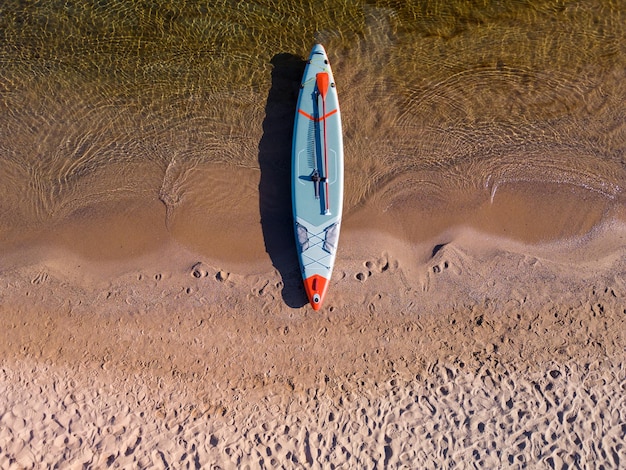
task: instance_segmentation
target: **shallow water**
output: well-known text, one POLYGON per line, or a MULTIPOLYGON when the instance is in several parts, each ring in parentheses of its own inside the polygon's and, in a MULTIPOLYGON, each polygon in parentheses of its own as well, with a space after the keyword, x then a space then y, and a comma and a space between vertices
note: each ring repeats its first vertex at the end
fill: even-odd
MULTIPOLYGON (((338 83, 344 123, 346 159, 346 218, 360 211, 401 207, 402 218, 412 206, 421 217, 432 207, 462 214, 440 227, 469 222, 503 231, 508 209, 536 203, 537 197, 558 193, 553 206, 542 202, 537 232, 513 229, 512 236, 531 242, 586 232, 623 204, 626 179, 626 9, 623 1, 555 1, 271 2, 144 2, 112 1, 4 2, 0 10, 0 238, 6 243, 41 238, 83 220, 102 220, 113 209, 157 201, 165 206, 164 225, 175 238, 193 247, 210 251, 215 236, 223 248, 234 233, 261 221, 267 250, 270 236, 287 236, 288 230, 267 229, 276 221, 288 228, 290 215, 288 171, 293 115, 302 63, 315 39, 325 43, 338 83), (558 205, 575 193, 585 214, 553 231, 550 214, 561 214, 558 205), (510 204, 497 206, 487 217, 481 206, 515 192, 510 204)), ((404 229, 409 238, 435 236, 429 230, 404 229)), ((420 220, 407 221, 414 228, 420 220)))

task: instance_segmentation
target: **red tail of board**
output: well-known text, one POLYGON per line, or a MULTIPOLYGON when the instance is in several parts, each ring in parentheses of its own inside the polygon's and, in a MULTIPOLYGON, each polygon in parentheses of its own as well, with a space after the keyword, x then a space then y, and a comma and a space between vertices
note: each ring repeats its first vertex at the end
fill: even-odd
POLYGON ((310 302, 314 310, 319 310, 325 297, 328 285, 328 280, 320 275, 313 275, 304 280, 305 289, 310 302))

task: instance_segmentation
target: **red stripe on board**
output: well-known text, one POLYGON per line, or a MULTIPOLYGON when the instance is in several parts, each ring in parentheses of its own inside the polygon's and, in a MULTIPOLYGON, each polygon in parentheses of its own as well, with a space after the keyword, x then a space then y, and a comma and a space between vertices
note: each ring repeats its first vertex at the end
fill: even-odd
POLYGON ((314 121, 318 122, 327 118, 331 116, 336 113, 337 113, 338 110, 336 109, 321 117, 316 119, 316 118, 305 112, 301 109, 298 109, 298 112, 309 119, 313 121, 314 121))

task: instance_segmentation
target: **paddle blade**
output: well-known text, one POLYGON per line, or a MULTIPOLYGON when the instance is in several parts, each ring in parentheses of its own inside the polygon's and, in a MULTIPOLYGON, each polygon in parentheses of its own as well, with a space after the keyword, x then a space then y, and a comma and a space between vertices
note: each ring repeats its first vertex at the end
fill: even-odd
POLYGON ((310 302, 314 310, 318 310, 320 309, 326 293, 328 285, 328 280, 320 275, 314 275, 309 277, 304 280, 305 289, 310 302))
POLYGON ((325 72, 321 72, 316 75, 316 82, 317 88, 323 99, 325 99, 327 91, 328 91, 329 83, 329 74, 325 72))

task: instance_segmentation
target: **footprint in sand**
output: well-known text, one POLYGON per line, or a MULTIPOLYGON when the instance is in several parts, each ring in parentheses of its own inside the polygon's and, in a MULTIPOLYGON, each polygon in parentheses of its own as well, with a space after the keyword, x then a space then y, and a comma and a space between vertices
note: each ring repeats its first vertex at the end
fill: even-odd
POLYGON ((229 273, 225 271, 221 270, 215 274, 215 279, 220 282, 224 282, 228 281, 230 277, 230 273, 229 273))
MULTIPOLYGON (((440 273, 449 267, 449 263, 447 260, 443 260, 438 264, 437 264, 432 267, 432 271, 436 274, 440 273)), ((444 244, 439 244, 434 247, 432 251, 431 259, 435 259, 440 253, 447 244, 443 243, 444 244)))
POLYGON ((449 263, 446 261, 444 261, 444 262, 438 265, 433 266, 433 272, 435 273, 439 273, 448 268, 449 267, 449 263))
MULTIPOLYGON (((452 263, 449 258, 454 257, 454 250, 449 248, 447 243, 437 245, 433 248, 431 257, 431 261, 436 261, 436 264, 432 265, 432 271, 435 275, 443 272, 454 265, 452 263)), ((460 274, 461 270, 456 266, 453 270, 456 274, 460 274)))
POLYGON ((427 265, 427 270, 421 281, 422 292, 427 292, 430 290, 432 281, 441 274, 448 272, 459 276, 462 272, 461 266, 463 265, 462 256, 455 248, 447 243, 438 244, 433 247, 430 259, 427 265))
MULTIPOLYGON (((205 278, 209 276, 210 267, 205 264, 201 262, 196 262, 191 268, 191 276, 197 279, 205 278)), ((215 274, 214 278, 218 281, 223 283, 229 281, 231 274, 223 270, 220 270, 215 274)))
POLYGON ((399 266, 398 261, 390 258, 388 254, 385 252, 376 260, 371 260, 367 261, 363 264, 367 271, 357 273, 355 277, 358 281, 363 282, 367 280, 374 273, 381 273, 388 272, 392 273, 396 271, 399 266))
POLYGON ((36 285, 45 283, 48 280, 49 276, 45 271, 41 271, 31 280, 31 284, 36 285))
POLYGON ((201 278, 209 276, 208 275, 208 267, 201 262, 196 262, 191 268, 191 276, 197 279, 201 278))

